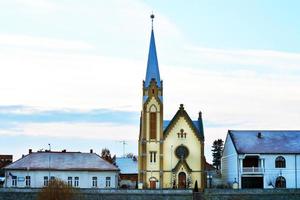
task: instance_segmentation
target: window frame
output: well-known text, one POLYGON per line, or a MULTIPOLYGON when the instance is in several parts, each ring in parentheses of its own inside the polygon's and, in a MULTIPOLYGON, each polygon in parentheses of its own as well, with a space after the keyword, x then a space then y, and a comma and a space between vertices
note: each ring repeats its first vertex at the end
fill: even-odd
POLYGON ((149 136, 150 140, 156 140, 157 138, 157 113, 155 112, 150 112, 149 121, 149 136))
POLYGON ((109 187, 110 189, 111 185, 111 177, 106 177, 105 181, 106 180, 105 182, 106 184, 107 189, 109 187))
POLYGON ((98 183, 98 179, 95 175, 93 178, 92 176, 92 186, 93 188, 97 188, 98 186, 97 181, 98 183))
POLYGON ((286 181, 285 177, 281 176, 278 176, 276 179, 275 183, 275 187, 278 188, 286 188, 286 181))
POLYGON ((46 188, 49 184, 49 177, 48 176, 44 176, 44 185, 46 188))
POLYGON ((286 159, 282 156, 277 156, 275 160, 275 168, 286 168, 286 159))
POLYGON ((69 176, 67 179, 67 183, 69 187, 72 187, 73 185, 73 177, 69 176))
POLYGON ((75 177, 74 180, 74 187, 79 187, 79 177, 75 177))
POLYGON ((150 151, 150 163, 156 163, 156 156, 157 152, 155 151, 150 151))
POLYGON ((17 187, 17 176, 12 176, 12 187, 17 187))
POLYGON ((25 183, 26 187, 31 187, 31 177, 29 176, 25 176, 25 183))

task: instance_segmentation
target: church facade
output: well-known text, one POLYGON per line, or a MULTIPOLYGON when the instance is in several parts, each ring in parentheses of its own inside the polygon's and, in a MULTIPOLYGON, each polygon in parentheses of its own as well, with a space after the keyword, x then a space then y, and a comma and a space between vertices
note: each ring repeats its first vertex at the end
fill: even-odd
MULTIPOLYGON (((141 115, 140 120, 140 129, 138 145, 138 179, 140 184, 145 188, 155 189, 156 188, 178 188, 182 189, 189 188, 194 188, 196 183, 200 189, 204 188, 205 177, 204 168, 205 163, 204 150, 204 135, 201 111, 197 120, 192 120, 185 110, 183 104, 180 104, 179 108, 174 117, 170 120, 164 120, 163 115, 164 108, 163 99, 163 83, 160 78, 153 27, 152 26, 146 75, 146 79, 143 82, 143 98, 141 115)), ((152 14, 152 21, 154 17, 152 14)))

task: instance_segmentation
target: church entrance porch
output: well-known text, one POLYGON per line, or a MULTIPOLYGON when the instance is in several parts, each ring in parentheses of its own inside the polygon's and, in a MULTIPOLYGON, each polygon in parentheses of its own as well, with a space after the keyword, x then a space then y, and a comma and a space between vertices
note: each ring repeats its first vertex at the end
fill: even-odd
POLYGON ((186 174, 184 172, 180 172, 178 175, 178 188, 181 189, 185 189, 186 187, 186 174))

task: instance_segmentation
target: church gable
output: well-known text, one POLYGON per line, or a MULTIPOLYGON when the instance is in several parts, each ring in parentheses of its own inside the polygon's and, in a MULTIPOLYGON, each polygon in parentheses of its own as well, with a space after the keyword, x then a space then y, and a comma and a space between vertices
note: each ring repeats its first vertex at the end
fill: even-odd
POLYGON ((167 137, 170 133, 176 124, 180 123, 182 127, 180 131, 177 133, 176 133, 178 137, 185 138, 186 136, 186 134, 183 127, 189 127, 196 136, 199 141, 203 141, 204 140, 203 127, 201 115, 197 121, 192 121, 188 114, 187 113, 184 109, 183 104, 181 104, 179 109, 171 121, 167 121, 167 120, 163 122, 163 126, 164 138, 168 138, 167 137))

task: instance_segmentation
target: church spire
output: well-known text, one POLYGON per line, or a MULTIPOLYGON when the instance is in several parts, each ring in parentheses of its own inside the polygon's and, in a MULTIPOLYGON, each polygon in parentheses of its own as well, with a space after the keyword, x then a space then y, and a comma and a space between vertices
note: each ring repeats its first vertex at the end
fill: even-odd
POLYGON ((152 79, 155 79, 156 82, 158 87, 161 88, 161 83, 159 70, 157 57, 155 41, 153 28, 153 24, 154 14, 151 14, 150 19, 151 17, 152 27, 151 34, 149 51, 148 56, 147 68, 146 75, 145 83, 145 87, 147 87, 149 86, 152 79))

